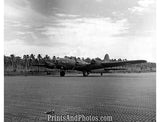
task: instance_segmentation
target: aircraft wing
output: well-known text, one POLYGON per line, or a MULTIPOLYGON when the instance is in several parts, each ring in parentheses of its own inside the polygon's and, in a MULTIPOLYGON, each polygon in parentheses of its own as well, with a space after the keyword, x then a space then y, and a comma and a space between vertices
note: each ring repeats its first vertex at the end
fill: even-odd
POLYGON ((46 62, 43 64, 35 64, 31 66, 34 66, 43 67, 51 69, 55 68, 55 64, 54 63, 46 62))
MULTIPOLYGON (((97 69, 105 69, 112 70, 110 69, 109 68, 115 67, 122 66, 130 64, 134 64, 145 63, 148 61, 142 60, 132 60, 130 61, 123 61, 109 62, 94 63, 82 65, 76 67, 75 69, 81 71, 89 71, 97 69)), ((113 70, 118 70, 120 69, 111 69, 113 70)))
POLYGON ((103 69, 107 71, 112 70, 126 70, 126 68, 105 68, 103 69))
POLYGON ((129 64, 134 64, 145 63, 148 61, 144 60, 132 60, 130 61, 124 61, 110 62, 103 62, 102 63, 101 62, 102 66, 107 67, 112 67, 123 66, 129 64))

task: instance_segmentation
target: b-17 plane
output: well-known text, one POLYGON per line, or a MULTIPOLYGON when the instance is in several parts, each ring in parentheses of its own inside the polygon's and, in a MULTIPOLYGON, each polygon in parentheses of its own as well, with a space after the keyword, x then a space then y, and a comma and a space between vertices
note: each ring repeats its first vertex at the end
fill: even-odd
POLYGON ((126 61, 128 60, 124 61, 111 61, 109 60, 109 56, 107 53, 104 58, 104 60, 100 61, 99 61, 92 59, 90 63, 87 63, 86 61, 74 59, 72 58, 73 59, 67 58, 62 58, 56 59, 55 63, 48 62, 44 62, 46 63, 42 65, 34 65, 37 66, 45 67, 51 69, 60 69, 60 75, 61 77, 65 76, 66 69, 67 70, 74 70, 81 71, 83 74, 83 76, 88 76, 90 72, 91 73, 98 72, 102 74, 108 72, 110 70, 126 70, 123 68, 118 68, 116 67, 123 66, 130 64, 134 64, 145 63, 148 61, 144 60, 134 60, 126 61))

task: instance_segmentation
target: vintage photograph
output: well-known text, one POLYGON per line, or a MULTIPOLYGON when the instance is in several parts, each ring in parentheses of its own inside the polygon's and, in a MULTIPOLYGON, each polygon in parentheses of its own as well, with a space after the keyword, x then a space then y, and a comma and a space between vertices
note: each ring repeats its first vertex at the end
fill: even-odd
POLYGON ((156 44, 156 0, 4 0, 4 121, 7 122, 156 122, 156 44))

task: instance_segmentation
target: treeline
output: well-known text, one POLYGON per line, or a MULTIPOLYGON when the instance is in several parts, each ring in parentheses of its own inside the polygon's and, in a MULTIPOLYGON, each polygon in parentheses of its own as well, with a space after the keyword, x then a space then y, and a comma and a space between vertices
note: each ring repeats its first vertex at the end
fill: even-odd
MULTIPOLYGON (((9 55, 11 56, 5 56, 4 54, 4 71, 5 73, 14 72, 31 72, 50 71, 49 69, 42 67, 34 66, 32 65, 37 65, 44 64, 45 61, 47 61, 52 63, 56 62, 57 58, 58 59, 60 58, 55 56, 51 57, 49 55, 45 55, 44 57, 40 54, 39 53, 36 57, 34 54, 26 55, 21 56, 23 57, 17 56, 16 56, 13 54, 9 55)), ((156 71, 156 64, 154 63, 144 63, 142 64, 131 65, 123 66, 128 69, 125 71, 112 71, 115 72, 151 72, 156 71)), ((92 59, 88 57, 89 58, 83 58, 70 56, 66 56, 63 58, 68 58, 76 60, 82 60, 86 62, 91 63, 92 59)), ((109 60, 113 62, 116 61, 125 61, 128 59, 122 59, 118 58, 120 59, 111 59, 109 60)), ((101 61, 103 60, 97 57, 93 60, 101 61)))
POLYGON ((12 72, 21 71, 39 71, 39 67, 32 66, 38 64, 42 64, 46 61, 55 62, 56 58, 54 55, 52 58, 50 56, 46 55, 43 57, 42 58, 41 54, 39 54, 36 56, 33 54, 27 55, 23 55, 23 57, 17 56, 16 56, 13 54, 9 55, 11 56, 5 56, 4 54, 4 70, 7 71, 14 71, 12 72))
MULTIPOLYGON (((11 56, 5 56, 4 54, 4 70, 7 71, 14 71, 12 72, 21 71, 40 71, 38 70, 43 69, 45 68, 36 67, 32 65, 38 64, 42 64, 46 61, 52 62, 54 63, 59 57, 54 56, 52 57, 48 56, 50 55, 45 55, 44 57, 40 54, 39 53, 36 57, 34 54, 27 55, 23 55, 22 57, 14 55, 14 54, 9 55, 11 56)), ((70 56, 66 56, 63 58, 68 58, 72 59, 81 60, 85 61, 89 63, 93 60, 89 58, 89 57, 85 59, 86 58, 74 57, 72 56, 68 57, 70 56)), ((111 59, 111 61, 120 61, 125 60, 127 59, 111 59)), ((102 59, 101 59, 97 57, 97 58, 94 59, 97 60, 102 61, 102 59)))

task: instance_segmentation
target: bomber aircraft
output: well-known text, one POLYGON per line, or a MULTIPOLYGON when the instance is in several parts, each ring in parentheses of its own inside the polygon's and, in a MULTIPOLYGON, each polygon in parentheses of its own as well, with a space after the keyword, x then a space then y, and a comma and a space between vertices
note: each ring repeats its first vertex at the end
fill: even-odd
POLYGON ((109 56, 107 53, 102 61, 99 61, 92 59, 90 63, 84 62, 86 61, 81 60, 66 58, 62 58, 56 59, 55 63, 48 62, 44 62, 46 63, 42 65, 35 65, 33 66, 38 66, 45 67, 51 69, 60 69, 60 75, 61 77, 65 76, 66 69, 67 70, 74 70, 81 71, 83 74, 83 76, 88 76, 90 72, 91 73, 95 73, 93 72, 101 73, 101 75, 102 75, 110 70, 126 70, 123 68, 117 68, 117 67, 126 65, 130 64, 134 64, 145 63, 148 61, 144 60, 138 60, 122 61, 111 61, 109 60, 109 56))

